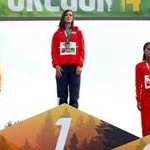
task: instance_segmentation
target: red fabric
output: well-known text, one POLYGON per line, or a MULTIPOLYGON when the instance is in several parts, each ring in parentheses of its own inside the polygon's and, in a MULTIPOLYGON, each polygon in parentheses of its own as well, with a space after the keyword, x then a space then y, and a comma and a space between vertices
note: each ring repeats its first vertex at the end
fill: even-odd
POLYGON ((145 63, 146 62, 140 62, 140 63, 136 65, 136 98, 138 102, 141 102, 141 112, 142 128, 142 132, 143 136, 149 135, 150 133, 150 88, 146 89, 145 86, 145 75, 149 75, 149 71, 145 63))
POLYGON ((144 77, 145 75, 149 75, 149 71, 146 65, 145 66, 145 62, 141 62, 137 64, 136 67, 136 75, 135 79, 136 87, 136 98, 139 103, 141 100, 141 96, 144 95, 149 95, 150 97, 150 87, 149 89, 145 89, 145 81, 144 77))
POLYGON ((142 126, 142 132, 143 136, 149 135, 150 133, 150 96, 142 96, 141 99, 142 100, 141 103, 141 112, 142 126))
POLYGON ((64 31, 64 29, 57 29, 59 30, 55 32, 52 39, 52 45, 51 49, 52 63, 54 68, 57 65, 77 65, 82 67, 84 62, 85 57, 85 53, 84 40, 82 32, 77 28, 79 27, 73 27, 71 32, 70 41, 71 42, 76 42, 76 55, 60 55, 60 42, 66 42, 66 37, 64 31))

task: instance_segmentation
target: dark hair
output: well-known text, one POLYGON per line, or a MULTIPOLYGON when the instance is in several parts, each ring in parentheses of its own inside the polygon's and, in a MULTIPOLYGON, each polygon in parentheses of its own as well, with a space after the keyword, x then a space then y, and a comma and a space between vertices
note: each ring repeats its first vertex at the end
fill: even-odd
MULTIPOLYGON (((146 42, 143 47, 143 52, 146 52, 145 51, 145 50, 148 46, 149 44, 150 46, 150 42, 146 42)), ((146 56, 145 53, 143 55, 143 60, 146 60, 146 56)))
POLYGON ((66 13, 70 11, 71 13, 72 11, 73 16, 73 20, 71 24, 71 29, 74 25, 74 14, 72 10, 68 9, 64 11, 61 17, 59 25, 59 28, 64 28, 65 30, 65 24, 64 20, 66 13))

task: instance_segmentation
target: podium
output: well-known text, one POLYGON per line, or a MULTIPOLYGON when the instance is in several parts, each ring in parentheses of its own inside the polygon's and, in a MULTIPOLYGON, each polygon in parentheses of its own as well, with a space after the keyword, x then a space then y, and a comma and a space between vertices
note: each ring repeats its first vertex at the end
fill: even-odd
POLYGON ((116 148, 112 149, 113 150, 150 150, 150 135, 146 136, 140 139, 134 141, 126 144, 122 146, 120 146, 116 148))
MULTIPOLYGON (((6 128, 0 132, 0 150, 107 150, 115 148, 135 140, 139 139, 138 137, 104 121, 97 118, 66 104, 62 104, 50 110, 44 112, 35 116, 20 122, 12 126, 6 128)), ((114 150, 119 150, 118 148, 114 150)))

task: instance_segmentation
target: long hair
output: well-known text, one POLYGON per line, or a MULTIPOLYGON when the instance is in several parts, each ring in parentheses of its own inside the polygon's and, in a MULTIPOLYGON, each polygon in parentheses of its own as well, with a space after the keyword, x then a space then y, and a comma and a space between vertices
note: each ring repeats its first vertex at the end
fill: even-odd
POLYGON ((72 11, 73 16, 73 20, 71 24, 71 29, 74 25, 74 14, 72 10, 68 9, 64 11, 61 17, 59 24, 59 28, 64 28, 65 30, 65 21, 64 20, 66 13, 70 11, 71 13, 72 11))
MULTIPOLYGON (((148 46, 149 44, 150 46, 150 42, 148 42, 144 44, 143 48, 143 52, 146 52, 145 51, 145 50, 148 46)), ((145 53, 143 55, 143 61, 146 60, 146 56, 145 53)))

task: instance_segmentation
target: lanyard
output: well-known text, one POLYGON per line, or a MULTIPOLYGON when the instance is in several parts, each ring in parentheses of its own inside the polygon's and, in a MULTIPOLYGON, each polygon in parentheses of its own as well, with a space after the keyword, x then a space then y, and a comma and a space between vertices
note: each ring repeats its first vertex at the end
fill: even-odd
POLYGON ((70 41, 69 41, 71 34, 71 29, 67 29, 66 31, 65 29, 65 33, 66 39, 67 39, 66 44, 70 44, 70 41))
POLYGON ((145 61, 145 63, 149 71, 148 79, 149 78, 150 80, 150 67, 147 61, 145 61))
POLYGON ((150 67, 147 61, 145 61, 145 63, 150 73, 150 67))

